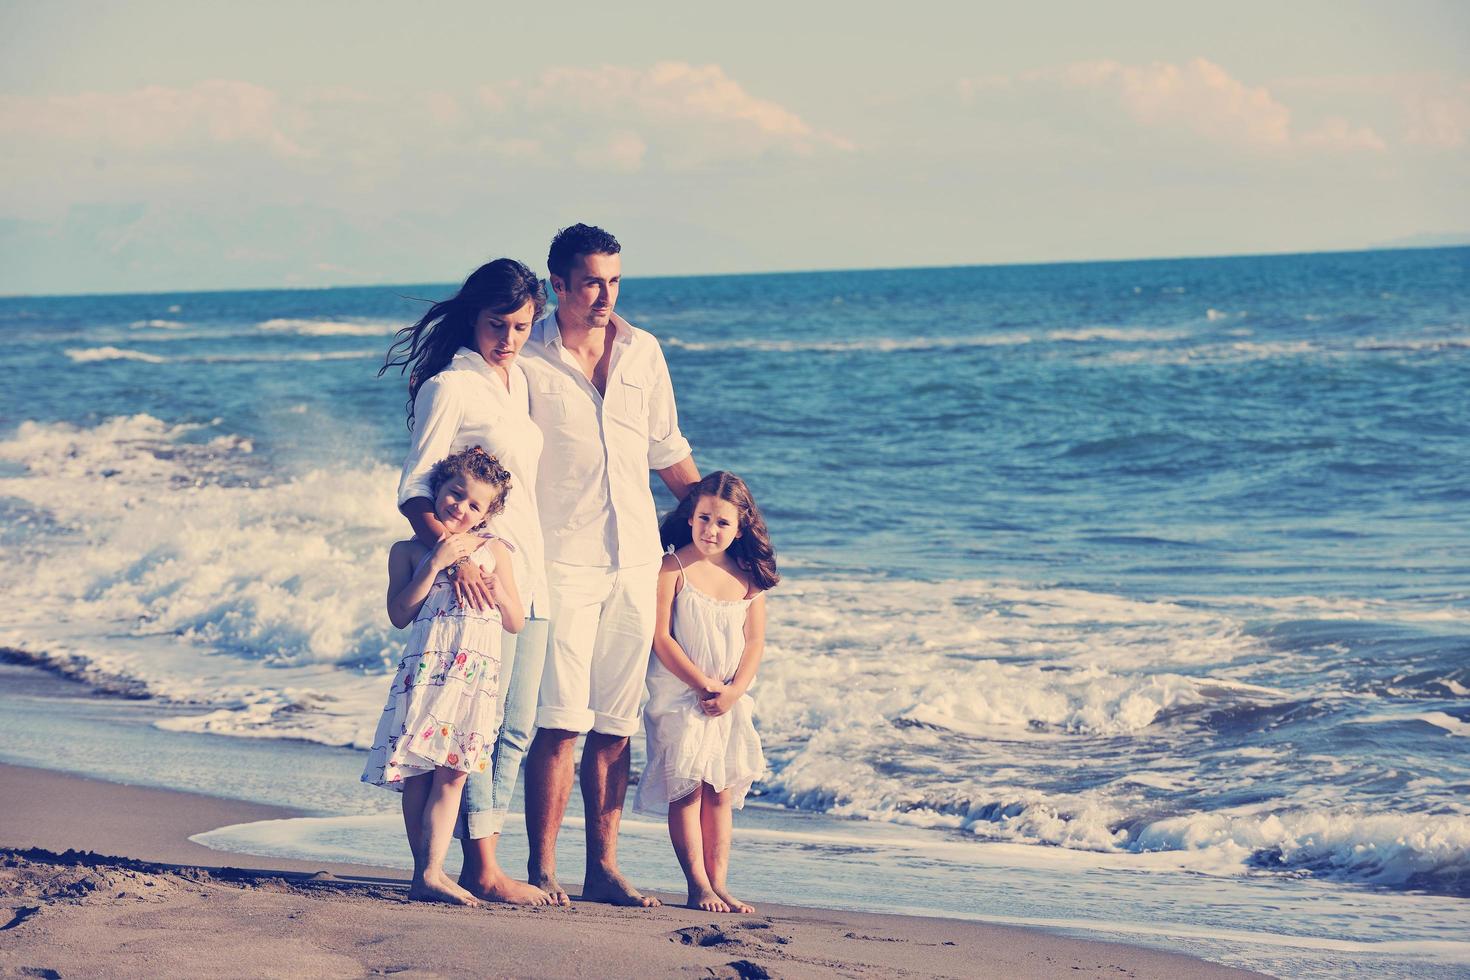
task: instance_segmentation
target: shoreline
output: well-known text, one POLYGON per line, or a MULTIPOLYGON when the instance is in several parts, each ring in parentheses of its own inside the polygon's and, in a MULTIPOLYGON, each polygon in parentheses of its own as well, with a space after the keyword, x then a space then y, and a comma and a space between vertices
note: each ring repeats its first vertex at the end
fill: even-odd
POLYGON ((463 974, 635 977, 690 971, 716 976, 962 976, 983 973, 1012 976, 1259 977, 1178 953, 1057 935, 1038 929, 938 918, 761 904, 756 915, 714 915, 670 905, 651 911, 577 902, 571 910, 494 906, 460 909, 406 902, 406 875, 392 868, 268 857, 212 850, 187 838, 229 824, 300 816, 302 811, 177 791, 133 786, 0 762, 0 911, 13 925, 0 932, 0 962, 7 971, 49 969, 62 976, 127 973, 118 956, 136 956, 139 942, 151 957, 169 955, 161 970, 143 969, 147 957, 130 961, 152 975, 232 975, 198 959, 218 940, 274 950, 248 971, 257 975, 352 975, 405 968, 463 974))

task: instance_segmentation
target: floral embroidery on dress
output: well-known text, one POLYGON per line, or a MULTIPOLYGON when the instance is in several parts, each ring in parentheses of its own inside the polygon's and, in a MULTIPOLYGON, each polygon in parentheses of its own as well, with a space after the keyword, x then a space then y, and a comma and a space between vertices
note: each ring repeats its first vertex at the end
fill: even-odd
MULTIPOLYGON (((503 626, 497 609, 470 610, 458 605, 449 579, 441 571, 417 615, 406 631, 405 652, 396 668, 361 780, 401 791, 405 779, 445 766, 466 772, 486 770, 489 756, 484 733, 498 731, 500 647, 503 626)), ((487 574, 494 569, 493 552, 483 543, 471 557, 487 574)))

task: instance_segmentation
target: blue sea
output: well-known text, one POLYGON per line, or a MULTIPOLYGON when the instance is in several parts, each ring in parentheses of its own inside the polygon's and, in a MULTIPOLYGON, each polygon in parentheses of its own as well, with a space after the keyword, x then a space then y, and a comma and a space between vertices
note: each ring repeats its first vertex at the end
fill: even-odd
MULTIPOLYGON (((738 823, 732 879, 754 898, 992 918, 1163 944, 1274 973, 1462 974, 1470 955, 1470 248, 1288 256, 643 279, 630 252, 618 311, 662 340, 696 461, 744 475, 765 511, 786 578, 770 600, 769 649, 753 696, 771 770, 738 823)), ((0 726, 0 759, 296 804, 321 816, 270 828, 234 828, 212 842, 276 853, 383 860, 401 847, 390 798, 352 786, 399 644, 381 609, 386 546, 405 532, 392 501, 406 440, 404 378, 376 375, 392 335, 458 283, 361 288, 0 299, 0 334, 9 358, 0 422, 0 643, 109 691, 148 695, 147 735, 126 756, 79 748, 75 732, 98 732, 97 707, 78 699, 67 716, 19 705, 0 726), (267 771, 289 757, 321 789, 284 796, 267 771), (177 758, 186 749, 229 764, 137 765, 133 755, 177 758)), ((643 880, 681 881, 659 827, 631 821, 628 836, 643 880)))

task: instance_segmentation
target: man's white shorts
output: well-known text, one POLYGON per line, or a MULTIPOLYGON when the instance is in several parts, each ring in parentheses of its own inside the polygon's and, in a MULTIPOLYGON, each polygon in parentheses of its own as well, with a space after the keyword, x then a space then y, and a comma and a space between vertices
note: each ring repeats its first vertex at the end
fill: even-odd
POLYGON ((631 736, 637 731, 654 629, 659 561, 628 568, 614 568, 547 562, 551 612, 551 628, 536 720, 537 727, 585 733, 591 731, 617 736, 631 736))

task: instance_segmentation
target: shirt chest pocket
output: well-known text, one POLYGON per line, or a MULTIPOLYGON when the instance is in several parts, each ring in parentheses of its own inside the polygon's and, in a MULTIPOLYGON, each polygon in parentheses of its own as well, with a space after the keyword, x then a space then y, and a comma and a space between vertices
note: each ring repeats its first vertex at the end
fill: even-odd
POLYGON ((641 428, 646 426, 648 395, 646 385, 639 379, 620 379, 617 384, 617 394, 621 401, 619 408, 622 414, 641 428))
POLYGON ((533 420, 551 424, 559 424, 565 421, 568 413, 566 392, 555 380, 539 380, 532 388, 530 394, 530 407, 533 420))

